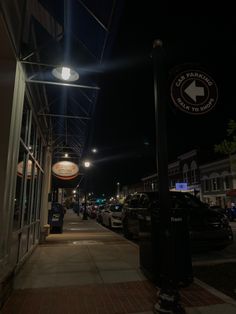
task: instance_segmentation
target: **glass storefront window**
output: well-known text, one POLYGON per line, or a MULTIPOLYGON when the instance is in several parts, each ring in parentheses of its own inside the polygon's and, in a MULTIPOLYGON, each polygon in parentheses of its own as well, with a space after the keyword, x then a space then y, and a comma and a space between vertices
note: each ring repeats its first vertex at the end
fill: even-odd
MULTIPOLYGON (((16 185, 14 201, 13 231, 18 231, 18 251, 16 259, 20 261, 36 241, 38 241, 40 228, 39 221, 40 214, 41 196, 43 171, 42 168, 42 159, 43 155, 42 148, 42 138, 37 125, 34 119, 32 110, 26 98, 25 100, 22 119, 21 136, 20 146, 18 160, 16 185)), ((13 233, 14 236, 17 233, 13 233)))
POLYGON ((225 185, 225 189, 230 189, 230 180, 229 176, 225 176, 224 181, 225 185))
POLYGON ((35 174, 36 170, 35 163, 30 157, 27 162, 27 169, 26 182, 25 199, 24 218, 24 225, 29 223, 30 218, 31 214, 31 205, 33 201, 33 197, 34 181, 35 174))
POLYGON ((28 140, 29 126, 30 114, 29 106, 28 106, 27 102, 24 103, 23 112, 22 120, 21 133, 21 138, 25 144, 26 142, 27 144, 28 140))
POLYGON ((36 146, 37 148, 36 139, 36 131, 35 126, 33 123, 31 126, 30 139, 29 146, 29 150, 35 157, 36 159, 36 146))
POLYGON ((209 179, 207 179, 203 182, 205 182, 205 189, 203 190, 208 191, 209 191, 210 188, 209 179))
POLYGON ((17 173, 17 177, 15 194, 14 205, 13 225, 13 229, 15 230, 19 228, 20 228, 21 222, 22 204, 23 200, 24 174, 24 162, 25 150, 22 144, 20 144, 20 149, 18 158, 17 173))

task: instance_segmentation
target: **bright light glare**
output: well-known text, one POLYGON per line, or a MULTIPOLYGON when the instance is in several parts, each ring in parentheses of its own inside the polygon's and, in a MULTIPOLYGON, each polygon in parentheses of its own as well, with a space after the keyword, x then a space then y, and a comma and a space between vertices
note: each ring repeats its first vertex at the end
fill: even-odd
POLYGON ((93 153, 97 153, 97 149, 95 148, 93 148, 92 151, 93 153))
POLYGON ((71 74, 71 69, 67 67, 62 67, 62 70, 61 75, 62 79, 67 80, 70 78, 71 74))
POLYGON ((66 154, 63 156, 68 157, 68 153, 64 153, 66 154))
POLYGON ((90 167, 91 163, 89 161, 85 161, 84 164, 84 165, 86 168, 90 167))

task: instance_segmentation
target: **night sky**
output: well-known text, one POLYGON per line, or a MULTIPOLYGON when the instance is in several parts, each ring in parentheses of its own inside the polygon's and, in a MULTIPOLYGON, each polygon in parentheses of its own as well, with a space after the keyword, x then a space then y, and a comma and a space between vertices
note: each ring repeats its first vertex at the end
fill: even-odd
POLYGON ((163 8, 154 6, 155 1, 147 2, 147 6, 131 1, 126 1, 118 31, 109 60, 104 65, 104 70, 100 80, 100 90, 90 135, 91 146, 96 146, 99 151, 93 158, 93 168, 89 170, 89 188, 96 193, 115 194, 117 181, 122 185, 134 183, 143 177, 155 172, 156 163, 155 154, 155 125, 153 79, 153 67, 151 55, 153 39, 159 38, 163 40, 167 53, 169 71, 168 75, 170 84, 173 79, 176 67, 183 65, 187 67, 199 66, 213 77, 218 87, 219 93, 218 103, 212 111, 204 115, 194 116, 179 111, 173 104, 169 95, 167 103, 168 117, 168 153, 170 161, 175 160, 178 155, 195 148, 213 149, 214 144, 219 142, 225 137, 228 119, 235 119, 235 58, 236 54, 235 35, 235 20, 230 14, 230 8, 225 9, 214 7, 214 14, 205 6, 204 2, 198 4, 197 10, 186 12, 179 7, 163 8))

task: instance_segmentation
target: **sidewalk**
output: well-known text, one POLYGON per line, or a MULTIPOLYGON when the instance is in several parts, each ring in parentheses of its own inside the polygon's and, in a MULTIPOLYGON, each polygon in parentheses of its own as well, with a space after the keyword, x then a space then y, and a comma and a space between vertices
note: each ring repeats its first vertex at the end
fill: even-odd
MULTIPOLYGON (((50 234, 45 244, 39 245, 16 277, 13 294, 3 308, 1 314, 89 314, 130 314, 151 314, 153 306, 157 299, 156 296, 157 290, 153 284, 146 279, 139 269, 139 251, 138 246, 91 220, 84 221, 70 210, 65 216, 63 234, 50 234)), ((236 302, 210 287, 196 280, 190 287, 181 289, 181 300, 188 314, 236 314, 236 302)))

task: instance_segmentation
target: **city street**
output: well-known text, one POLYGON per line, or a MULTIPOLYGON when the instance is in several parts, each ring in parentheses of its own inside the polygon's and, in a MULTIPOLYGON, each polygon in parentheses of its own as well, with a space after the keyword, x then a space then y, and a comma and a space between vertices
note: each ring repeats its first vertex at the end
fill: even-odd
POLYGON ((223 263, 236 262, 236 222, 230 222, 234 235, 234 243, 223 250, 217 251, 202 252, 198 254, 194 254, 192 257, 193 265, 207 265, 223 263))
MULTIPOLYGON (((223 250, 202 252, 197 254, 196 253, 192 255, 192 261, 194 277, 211 286, 225 294, 230 297, 234 299, 236 298, 236 285, 235 287, 236 277, 236 222, 230 222, 233 231, 234 237, 234 243, 223 250)), ((121 235, 123 235, 121 230, 117 232, 121 235)), ((138 241, 134 241, 137 245, 138 245, 138 241)))
MULTIPOLYGON (((234 221, 235 222, 230 222, 230 224, 232 228, 234 236, 234 243, 226 248, 222 250, 206 251, 207 252, 194 253, 192 256, 192 260, 193 266, 196 266, 211 265, 228 263, 235 262, 236 264, 236 222, 234 221)), ((113 231, 123 236, 123 233, 121 229, 113 229, 113 231)), ((134 239, 133 243, 134 241, 138 246, 138 241, 134 239)))

